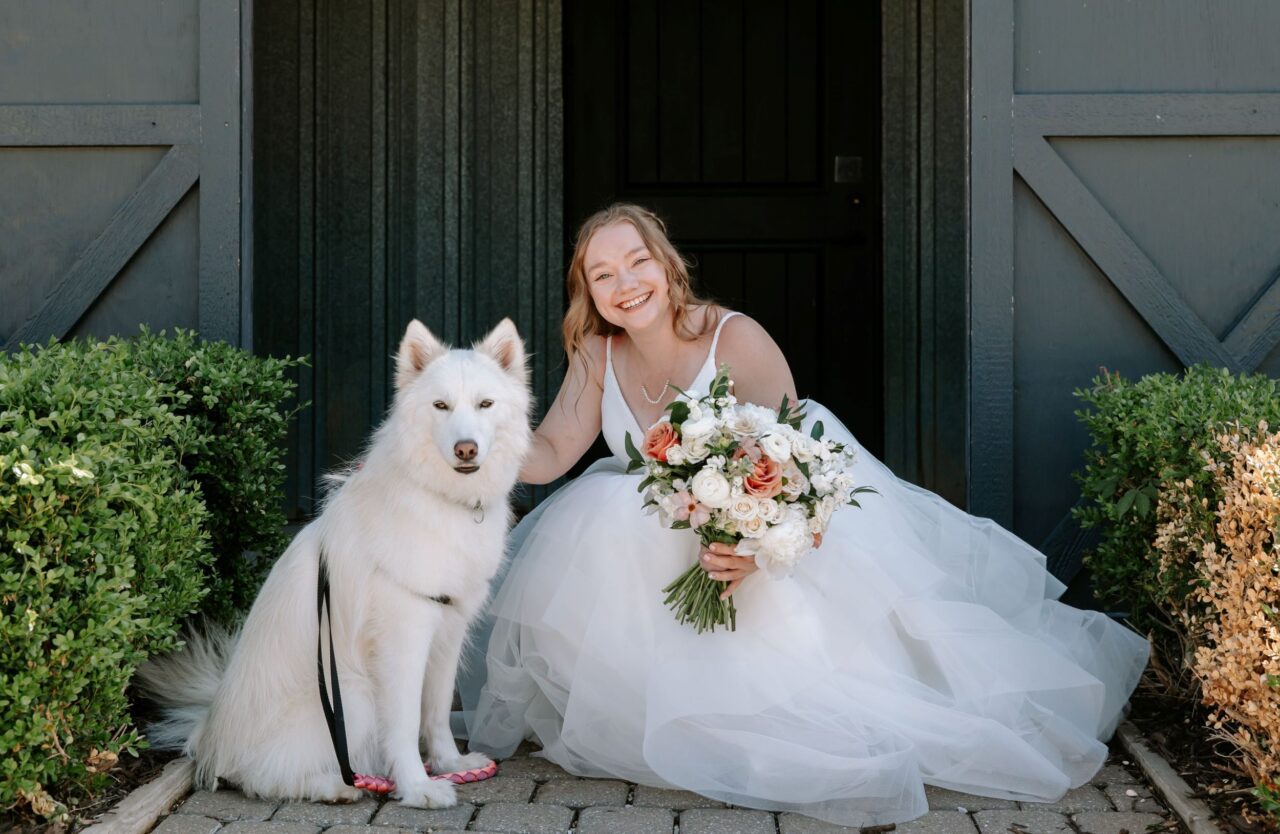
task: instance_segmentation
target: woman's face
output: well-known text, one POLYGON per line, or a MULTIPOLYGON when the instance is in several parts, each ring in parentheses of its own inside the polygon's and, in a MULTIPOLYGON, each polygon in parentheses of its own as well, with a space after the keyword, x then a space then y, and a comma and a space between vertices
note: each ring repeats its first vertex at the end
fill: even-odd
POLYGON ((643 330, 669 320, 668 280, 665 269, 655 258, 634 226, 628 221, 619 221, 597 231, 588 241, 584 259, 585 274, 589 292, 597 310, 609 322, 628 331, 643 330))

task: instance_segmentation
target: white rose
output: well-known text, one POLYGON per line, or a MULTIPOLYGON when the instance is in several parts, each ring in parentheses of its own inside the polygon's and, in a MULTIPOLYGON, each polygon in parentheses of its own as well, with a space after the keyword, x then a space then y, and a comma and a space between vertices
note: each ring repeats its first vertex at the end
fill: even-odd
POLYGON ((777 462, 781 463, 791 459, 791 442, 784 436, 776 431, 762 435, 758 442, 765 455, 777 462))
POLYGON ((707 468, 702 468, 691 480, 690 489, 699 502, 712 509, 723 509, 728 506, 730 495, 730 485, 727 479, 720 472, 707 468))
MULTIPOLYGON (((706 438, 695 438, 685 437, 682 441, 681 446, 684 460, 688 463, 697 463, 703 460, 707 456, 709 449, 706 438)), ((668 451, 668 457, 670 457, 670 451, 668 451)))
POLYGON ((757 513, 759 517, 767 523, 774 523, 783 517, 784 512, 782 506, 775 500, 771 498, 767 498, 757 502, 757 513))
POLYGON ((727 509, 728 516, 737 521, 745 521, 757 517, 759 513, 759 502, 751 496, 743 494, 739 496, 731 496, 731 502, 727 509))
POLYGON ((810 463, 817 457, 816 444, 812 439, 801 436, 793 438, 791 451, 794 458, 799 462, 810 463))
POLYGON ((789 462, 783 466, 782 474, 784 479, 782 494, 787 498, 793 500, 806 493, 810 486, 809 481, 794 462, 789 462))
MULTIPOLYGON (((736 522, 736 526, 739 533, 748 539, 759 539, 767 534, 770 528, 764 520, 757 516, 753 518, 736 522)), ((744 555, 751 555, 744 553, 740 547, 738 552, 744 555)))
POLYGON ((666 459, 668 464, 673 466, 682 465, 685 461, 685 454, 682 447, 677 445, 669 447, 666 452, 666 459))

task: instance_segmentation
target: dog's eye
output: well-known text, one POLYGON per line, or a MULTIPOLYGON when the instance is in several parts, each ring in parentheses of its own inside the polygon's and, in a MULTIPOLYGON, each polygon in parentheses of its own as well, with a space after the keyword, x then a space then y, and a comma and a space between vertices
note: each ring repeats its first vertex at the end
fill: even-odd
POLYGON ((436 409, 441 410, 448 410, 449 406, 446 402, 440 400, 436 400, 433 404, 436 409))
POLYGON ((484 399, 479 404, 479 408, 486 409, 492 407, 494 403, 491 399, 484 399))

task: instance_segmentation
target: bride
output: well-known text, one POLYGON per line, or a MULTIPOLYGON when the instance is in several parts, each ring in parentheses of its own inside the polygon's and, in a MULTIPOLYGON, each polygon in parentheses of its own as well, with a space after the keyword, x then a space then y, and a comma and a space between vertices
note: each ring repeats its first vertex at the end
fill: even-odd
POLYGON ((525 737, 538 742, 547 758, 574 774, 686 789, 737 806, 797 812, 842 825, 867 826, 910 820, 927 812, 924 784, 1000 798, 1049 802, 1095 775, 1148 656, 1146 640, 1100 614, 1056 602, 1064 587, 1046 571, 1043 555, 991 521, 967 515, 932 493, 899 479, 860 446, 832 413, 810 400, 806 421, 822 420, 827 435, 858 450, 854 481, 879 492, 834 515, 824 539, 786 579, 774 580, 724 544, 707 553, 691 531, 664 529, 656 516, 643 514, 638 474, 625 475, 625 434, 637 443, 680 391, 706 393, 719 362, 731 366, 737 400, 771 406, 797 396, 783 353, 755 321, 695 297, 684 262, 655 215, 635 205, 615 205, 588 219, 580 231, 568 274, 569 306, 562 329, 570 366, 559 394, 539 428, 520 480, 544 484, 566 473, 602 431, 612 453, 547 499, 513 530, 509 570, 501 580, 475 649, 486 652, 459 675, 470 747, 506 758, 525 737), (676 620, 659 591, 695 561, 727 585, 738 610, 736 632, 699 633, 676 620))

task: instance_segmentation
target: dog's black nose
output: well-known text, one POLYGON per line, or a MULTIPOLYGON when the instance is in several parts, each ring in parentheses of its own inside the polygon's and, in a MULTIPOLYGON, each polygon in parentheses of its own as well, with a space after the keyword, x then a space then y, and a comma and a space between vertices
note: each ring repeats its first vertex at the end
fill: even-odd
POLYGON ((454 452, 459 461, 468 462, 474 460, 478 452, 477 444, 473 441, 469 440, 463 440, 455 443, 454 452))

